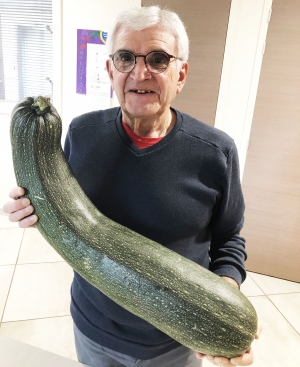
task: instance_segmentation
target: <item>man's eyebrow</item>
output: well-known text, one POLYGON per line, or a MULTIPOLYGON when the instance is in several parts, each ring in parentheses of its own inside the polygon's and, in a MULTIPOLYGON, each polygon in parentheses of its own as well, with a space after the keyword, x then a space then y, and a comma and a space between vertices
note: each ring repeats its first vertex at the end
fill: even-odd
MULTIPOLYGON (((141 55, 143 54, 140 53, 136 54, 135 52, 128 49, 119 49, 115 51, 115 53, 118 52, 122 52, 122 51, 126 52, 130 52, 136 56, 141 55)), ((169 52, 164 49, 156 49, 152 50, 146 53, 145 55, 149 54, 151 52, 163 52, 169 54, 169 52)))
POLYGON ((170 53, 164 49, 155 49, 149 52, 159 52, 170 53))
POLYGON ((118 49, 113 53, 125 51, 123 52, 129 52, 133 53, 133 52, 127 49, 118 49))

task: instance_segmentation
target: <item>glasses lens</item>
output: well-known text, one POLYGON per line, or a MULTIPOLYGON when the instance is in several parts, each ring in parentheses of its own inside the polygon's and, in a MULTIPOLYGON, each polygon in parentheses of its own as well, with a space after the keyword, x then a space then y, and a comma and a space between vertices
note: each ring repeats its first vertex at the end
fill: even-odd
POLYGON ((135 62, 135 58, 133 54, 131 52, 127 51, 119 51, 115 53, 113 57, 113 61, 114 65, 118 71, 123 72, 128 72, 132 70, 134 66, 135 62))
POLYGON ((149 53, 146 58, 146 64, 148 65, 148 69, 151 71, 156 72, 162 72, 167 69, 168 66, 170 61, 170 57, 166 53, 162 52, 158 52, 154 51, 154 52, 149 53))

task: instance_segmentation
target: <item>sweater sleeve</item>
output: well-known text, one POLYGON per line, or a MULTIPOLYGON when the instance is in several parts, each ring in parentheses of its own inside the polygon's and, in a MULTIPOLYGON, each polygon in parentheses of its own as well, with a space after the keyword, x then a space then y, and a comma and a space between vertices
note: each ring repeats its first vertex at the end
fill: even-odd
POLYGON ((240 285, 246 279, 245 261, 247 257, 245 249, 245 239, 239 235, 243 226, 245 205, 241 187, 239 168, 238 155, 234 142, 233 146, 229 153, 225 172, 223 175, 222 190, 222 194, 214 209, 211 226, 210 265, 209 269, 216 274, 220 276, 226 276, 232 278, 240 285))
POLYGON ((65 139, 64 146, 64 154, 67 160, 69 160, 70 155, 71 151, 71 128, 70 125, 65 139))

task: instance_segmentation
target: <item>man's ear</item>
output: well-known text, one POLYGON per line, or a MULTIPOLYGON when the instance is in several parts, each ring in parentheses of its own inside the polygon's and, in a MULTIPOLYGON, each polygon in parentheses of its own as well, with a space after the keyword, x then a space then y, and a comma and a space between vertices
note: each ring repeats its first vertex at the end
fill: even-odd
POLYGON ((111 61, 109 60, 110 59, 106 60, 106 69, 108 73, 109 78, 111 82, 111 86, 113 90, 114 89, 113 86, 113 73, 111 61))
POLYGON ((183 62, 179 71, 178 79, 177 84, 177 89, 176 93, 179 94, 183 88, 183 87, 185 83, 188 72, 188 69, 189 67, 187 62, 183 62))

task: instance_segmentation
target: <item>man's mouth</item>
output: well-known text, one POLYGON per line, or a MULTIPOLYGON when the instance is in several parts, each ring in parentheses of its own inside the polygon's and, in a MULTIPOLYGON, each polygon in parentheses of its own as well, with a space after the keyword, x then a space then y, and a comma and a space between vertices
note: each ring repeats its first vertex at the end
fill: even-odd
POLYGON ((152 91, 148 90, 137 90, 133 89, 129 91, 139 94, 141 94, 154 93, 152 91))

